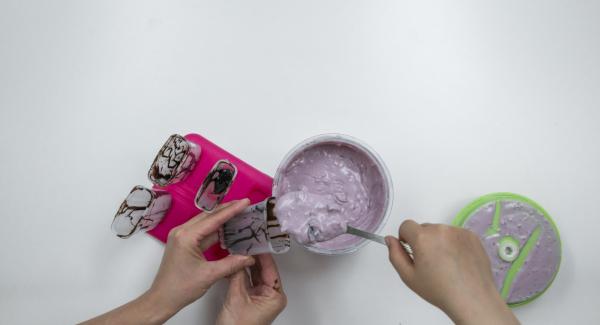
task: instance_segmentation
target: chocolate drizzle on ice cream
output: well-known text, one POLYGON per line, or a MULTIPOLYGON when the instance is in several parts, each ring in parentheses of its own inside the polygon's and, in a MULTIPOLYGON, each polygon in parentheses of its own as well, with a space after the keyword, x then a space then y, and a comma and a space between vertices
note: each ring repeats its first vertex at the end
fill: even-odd
POLYGON ((184 179, 194 167, 200 155, 200 147, 193 143, 188 141, 180 135, 175 134, 170 137, 159 151, 154 160, 148 173, 148 178, 155 184, 161 186, 166 186, 184 179))

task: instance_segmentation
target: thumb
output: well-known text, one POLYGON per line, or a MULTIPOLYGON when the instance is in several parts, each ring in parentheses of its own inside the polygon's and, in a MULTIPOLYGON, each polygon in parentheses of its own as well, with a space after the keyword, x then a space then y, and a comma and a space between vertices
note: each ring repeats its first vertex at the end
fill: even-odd
POLYGON ((250 286, 248 275, 245 269, 241 269, 229 276, 229 294, 238 295, 242 295, 247 294, 248 290, 250 286))
POLYGON ((241 270, 254 264, 255 262, 254 258, 250 256, 236 255, 230 255, 218 261, 209 262, 211 270, 211 280, 215 281, 233 274, 240 270, 241 270))
POLYGON ((389 253, 389 259, 391 263, 399 274, 402 280, 405 282, 409 281, 412 276, 414 272, 414 266, 412 261, 408 255, 404 250, 401 245, 399 240, 392 236, 386 236, 385 241, 388 247, 389 253))

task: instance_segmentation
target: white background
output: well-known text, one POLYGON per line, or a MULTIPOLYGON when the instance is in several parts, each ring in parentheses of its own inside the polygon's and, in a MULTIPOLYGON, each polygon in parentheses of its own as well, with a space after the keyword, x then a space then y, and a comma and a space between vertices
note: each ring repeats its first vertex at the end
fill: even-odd
MULTIPOLYGON (((467 202, 488 192, 509 191, 529 196, 546 208, 555 220, 563 238, 563 262, 555 283, 538 301, 514 311, 525 324, 587 324, 600 322, 600 255, 598 248, 600 185, 600 3, 596 1, 385 1, 381 0, 227 1, 45 1, 1 0, 0 5, 0 201, 2 208, 0 230, 0 324, 65 324, 85 320, 136 297, 149 286, 162 256, 163 245, 145 234, 120 241, 108 229, 118 205, 134 184, 148 184, 145 174, 157 150, 171 133, 198 132, 271 176, 284 154, 304 138, 325 132, 347 133, 363 140, 379 152, 390 168, 395 185, 395 206, 384 232, 391 235, 408 216, 420 221, 448 223, 467 202)), ((446 316, 407 289, 390 267, 384 247, 370 244, 353 256, 319 257, 295 246, 289 254, 277 257, 290 304, 275 324, 448 324, 446 316)), ((204 297, 178 314, 169 324, 211 324, 219 307, 226 283, 219 283, 204 297)))

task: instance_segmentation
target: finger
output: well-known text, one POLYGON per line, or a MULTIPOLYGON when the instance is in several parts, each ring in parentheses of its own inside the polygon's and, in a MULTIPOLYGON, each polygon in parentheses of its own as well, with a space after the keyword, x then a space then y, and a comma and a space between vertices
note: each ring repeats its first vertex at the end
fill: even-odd
POLYGON ((199 244, 201 251, 203 252, 205 251, 219 241, 218 233, 217 232, 213 232, 207 236, 202 238, 199 244))
POLYGON ((281 292, 283 290, 283 286, 281 280, 276 264, 271 254, 263 254, 256 256, 257 262, 250 269, 252 280, 252 286, 264 285, 268 286, 276 290, 281 292))
POLYGON ((209 215, 213 213, 216 213, 230 206, 237 201, 234 200, 220 205, 214 210, 209 213, 210 212, 202 212, 187 221, 184 225, 190 226, 205 218, 209 215))
POLYGON ((399 274, 403 281, 409 281, 413 274, 414 270, 414 265, 412 261, 401 245, 399 240, 392 236, 386 236, 385 239, 389 252, 389 259, 391 263, 399 274))
POLYGON ((207 214, 206 212, 202 212, 188 220, 180 226, 185 227, 189 227, 193 224, 204 218, 207 214))
POLYGON ((217 231, 224 223, 236 215, 242 212, 249 204, 249 199, 242 199, 244 200, 235 201, 229 206, 215 213, 209 214, 207 215, 197 222, 194 223, 189 226, 191 232, 198 235, 205 236, 217 231))
POLYGON ((205 212, 201 213, 194 223, 203 219, 207 217, 206 216, 222 211, 224 209, 229 207, 238 201, 239 200, 234 200, 218 205, 213 211, 207 212, 205 212))
POLYGON ((229 292, 236 295, 240 295, 247 294, 249 289, 250 285, 247 272, 245 268, 243 268, 230 276, 229 281, 229 292))
POLYGON ((244 269, 245 267, 249 267, 255 263, 254 258, 250 256, 236 255, 230 255, 218 261, 209 262, 210 267, 211 271, 210 280, 215 281, 233 274, 238 271, 244 269))
POLYGON ((416 240, 416 238, 418 234, 421 229, 421 226, 413 220, 408 219, 404 221, 401 225, 399 229, 399 239, 403 240, 408 243, 410 244, 414 244, 416 240))

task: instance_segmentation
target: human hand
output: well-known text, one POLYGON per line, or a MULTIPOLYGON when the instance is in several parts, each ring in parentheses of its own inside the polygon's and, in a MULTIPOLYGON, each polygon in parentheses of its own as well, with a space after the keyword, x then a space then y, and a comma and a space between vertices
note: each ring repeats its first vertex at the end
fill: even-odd
POLYGON ((254 260, 251 256, 231 255, 217 261, 206 261, 203 255, 204 251, 218 241, 217 231, 223 223, 244 210, 249 205, 249 199, 230 202, 219 207, 216 211, 209 214, 202 213, 170 231, 161 265, 148 294, 153 297, 155 301, 159 301, 161 308, 166 308, 173 314, 205 294, 212 284, 218 280, 254 264, 254 260))
POLYGON ((218 261, 206 261, 202 252, 218 241, 217 231, 223 223, 244 210, 250 204, 248 199, 238 201, 233 201, 220 206, 212 214, 202 213, 170 231, 160 268, 150 289, 139 297, 113 310, 82 323, 87 325, 104 324, 162 324, 185 306, 204 295, 210 286, 219 279, 225 277, 254 264, 254 259, 248 256, 230 255, 218 261))
POLYGON ((218 316, 216 324, 221 325, 233 325, 237 324, 252 325, 264 325, 271 324, 272 322, 286 306, 287 300, 283 290, 282 285, 275 262, 270 254, 263 254, 256 256, 256 264, 250 268, 250 279, 245 269, 240 270, 230 276, 229 283, 229 287, 224 304, 218 316))
POLYGON ((414 262, 403 249, 398 239, 391 236, 386 237, 391 262, 406 285, 424 299, 441 309, 457 324, 520 324, 500 296, 495 286, 493 278, 489 259, 477 235, 465 229, 439 224, 419 224, 411 220, 406 220, 399 229, 399 238, 411 245, 414 252, 414 262))

